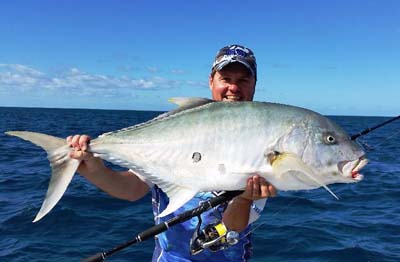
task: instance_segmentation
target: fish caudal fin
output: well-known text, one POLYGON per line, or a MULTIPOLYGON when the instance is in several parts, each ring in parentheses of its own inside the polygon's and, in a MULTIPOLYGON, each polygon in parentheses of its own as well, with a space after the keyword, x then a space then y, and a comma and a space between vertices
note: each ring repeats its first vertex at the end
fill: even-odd
POLYGON ((69 153, 72 149, 69 147, 64 139, 59 138, 44 134, 24 131, 10 131, 5 133, 8 135, 15 136, 31 142, 43 148, 47 153, 47 155, 52 171, 51 179, 49 185, 45 198, 40 209, 33 222, 37 222, 47 214, 57 203, 60 200, 67 188, 80 163, 80 161, 69 157, 69 153))

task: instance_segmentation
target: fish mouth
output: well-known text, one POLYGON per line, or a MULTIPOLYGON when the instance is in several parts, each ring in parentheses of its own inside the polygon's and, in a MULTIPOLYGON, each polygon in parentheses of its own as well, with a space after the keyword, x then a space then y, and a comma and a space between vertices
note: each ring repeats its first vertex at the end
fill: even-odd
POLYGON ((338 164, 339 170, 344 176, 344 177, 349 178, 355 182, 361 181, 364 177, 359 171, 368 163, 368 160, 364 155, 359 158, 355 160, 347 161, 343 161, 338 164))

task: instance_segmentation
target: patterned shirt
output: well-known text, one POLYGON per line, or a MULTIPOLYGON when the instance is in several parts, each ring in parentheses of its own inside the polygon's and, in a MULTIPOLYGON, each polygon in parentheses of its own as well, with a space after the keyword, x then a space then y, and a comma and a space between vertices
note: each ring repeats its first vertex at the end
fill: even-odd
MULTIPOLYGON (((210 262, 215 261, 232 261, 236 262, 248 260, 252 254, 251 235, 251 226, 249 225, 245 230, 240 233, 240 241, 235 245, 223 250, 212 252, 207 249, 196 255, 190 255, 190 241, 198 223, 198 218, 194 217, 188 221, 175 225, 164 232, 155 237, 155 247, 152 262, 171 261, 177 262, 200 261, 206 261, 210 262)), ((166 207, 169 201, 167 195, 160 189, 155 184, 152 188, 152 197, 153 211, 155 218, 155 223, 158 224, 168 220, 169 219, 188 210, 198 207, 200 201, 205 201, 215 196, 219 193, 211 192, 199 193, 183 206, 171 214, 161 218, 157 218, 157 215, 161 213, 166 207)), ((222 220, 222 214, 228 205, 224 204, 205 212, 201 216, 203 226, 222 220)), ((259 214, 263 209, 265 204, 265 199, 260 202, 254 201, 251 211, 249 224, 258 218, 259 214)))

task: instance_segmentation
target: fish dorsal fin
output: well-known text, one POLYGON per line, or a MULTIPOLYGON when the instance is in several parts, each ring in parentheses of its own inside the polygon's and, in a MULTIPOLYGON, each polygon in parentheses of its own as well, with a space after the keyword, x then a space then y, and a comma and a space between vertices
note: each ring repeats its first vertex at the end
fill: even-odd
POLYGON ((182 108, 187 109, 214 102, 213 100, 205 98, 191 97, 173 97, 168 100, 168 101, 175 104, 179 105, 179 108, 182 108))
POLYGON ((159 120, 176 114, 186 110, 194 108, 211 103, 215 102, 216 101, 210 99, 204 98, 199 98, 191 97, 193 98, 183 97, 174 97, 167 100, 170 102, 178 105, 179 107, 175 109, 162 114, 153 119, 154 120, 159 120))
POLYGON ((299 172, 318 184, 328 191, 329 193, 337 199, 339 199, 328 187, 317 178, 314 171, 307 165, 296 155, 292 153, 281 153, 274 151, 267 155, 267 158, 271 165, 274 173, 282 174, 291 171, 295 171, 299 172))
POLYGON ((216 101, 210 99, 204 98, 191 98, 177 97, 175 98, 170 98, 169 101, 178 105, 179 105, 179 107, 173 110, 163 113, 152 119, 146 122, 135 125, 118 130, 105 133, 99 136, 99 137, 103 137, 111 135, 117 133, 125 131, 129 131, 131 130, 140 128, 145 127, 160 120, 164 119, 177 114, 183 111, 194 108, 211 103, 216 101))

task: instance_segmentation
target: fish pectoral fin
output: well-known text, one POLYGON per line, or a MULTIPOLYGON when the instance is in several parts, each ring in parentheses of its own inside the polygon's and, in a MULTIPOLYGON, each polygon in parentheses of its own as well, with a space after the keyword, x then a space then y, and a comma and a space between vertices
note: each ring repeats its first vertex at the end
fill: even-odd
POLYGON ((199 192, 187 188, 176 185, 162 190, 168 195, 169 199, 169 203, 165 210, 164 210, 157 216, 159 217, 163 217, 175 211, 182 206, 196 195, 199 192))
POLYGON ((301 159, 296 155, 292 153, 285 152, 281 153, 276 151, 272 151, 266 155, 267 160, 271 164, 273 173, 281 175, 290 171, 295 171, 305 176, 316 183, 321 186, 325 189, 333 196, 337 199, 339 199, 328 187, 328 186, 320 181, 315 174, 315 172, 301 159))
POLYGON ((271 165, 272 169, 275 174, 282 174, 291 171, 297 171, 303 173, 313 173, 312 169, 307 165, 296 155, 292 153, 272 151, 266 154, 265 154, 267 162, 271 165))

